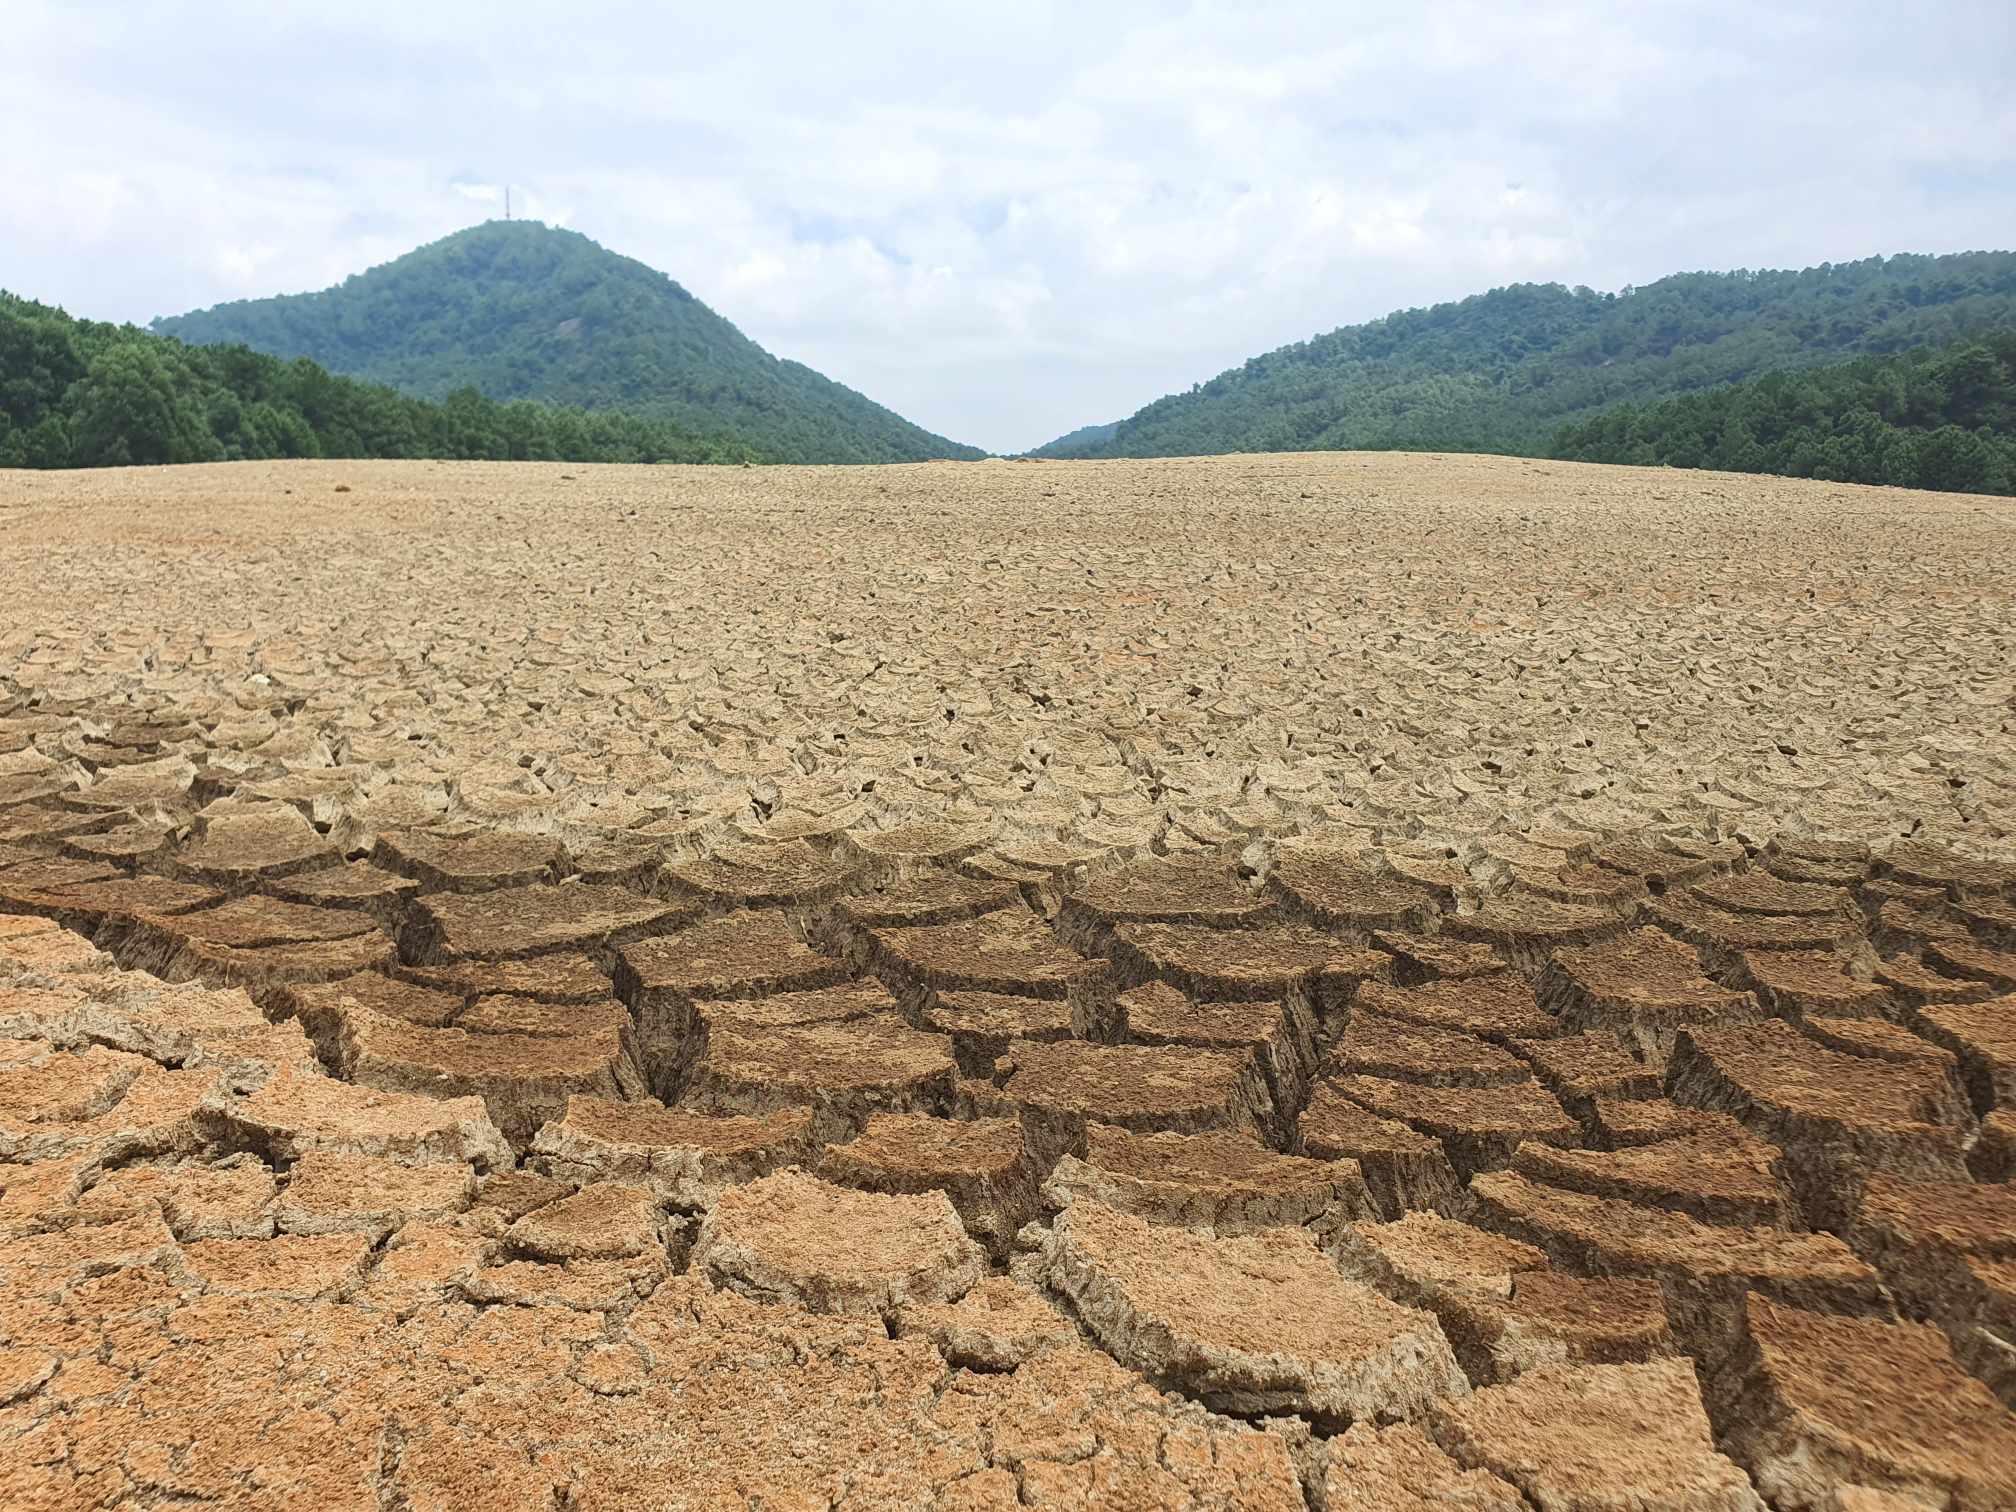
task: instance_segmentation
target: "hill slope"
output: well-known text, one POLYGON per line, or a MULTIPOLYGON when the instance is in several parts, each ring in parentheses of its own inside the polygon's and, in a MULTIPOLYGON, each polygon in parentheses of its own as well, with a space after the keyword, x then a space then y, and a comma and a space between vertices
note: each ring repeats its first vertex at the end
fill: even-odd
POLYGON ((74 320, 62 311, 0 292, 0 467, 68 468, 283 458, 425 458, 639 462, 723 462, 761 460, 737 439, 667 420, 489 400, 466 388, 438 404, 332 374, 303 357, 288 362, 238 346, 194 347, 129 326, 74 320))
POLYGON ((1561 430, 1554 440, 1554 455, 1573 460, 1711 469, 2007 495, 2016 487, 2016 328, 1944 348, 1786 372, 1642 407, 1625 405, 1561 430))
POLYGON ((1083 426, 1065 434, 1033 452, 1029 455, 1085 455, 1094 447, 1109 440, 1119 429, 1121 421, 1083 426))
POLYGON ((435 399, 467 386, 497 400, 524 399, 671 419, 697 431, 731 431, 761 455, 781 461, 860 462, 979 456, 980 452, 932 434, 800 363, 778 360, 660 271, 602 248, 578 233, 523 221, 492 221, 450 236, 318 293, 236 302, 153 322, 153 330, 195 344, 238 343, 282 357, 306 356, 333 371, 435 399))
POLYGON ((1798 271, 1681 274, 1614 295, 1554 285, 1516 285, 1429 309, 1405 311, 1266 353, 1189 390, 1151 403, 1100 439, 1061 438, 1034 453, 1047 456, 1137 456, 1364 448, 1544 452, 1556 428, 1621 403, 1644 403, 1780 370, 1936 344, 2016 322, 2016 252, 1904 255, 1798 271))

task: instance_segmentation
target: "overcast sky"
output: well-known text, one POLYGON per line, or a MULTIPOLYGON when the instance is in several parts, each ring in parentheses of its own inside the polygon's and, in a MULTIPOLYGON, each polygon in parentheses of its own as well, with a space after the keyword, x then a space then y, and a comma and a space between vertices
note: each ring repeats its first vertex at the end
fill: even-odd
POLYGON ((2016 246, 2016 5, 2004 0, 1658 3, 1167 4, 1038 0, 691 5, 229 0, 6 0, 0 52, 0 285, 93 318, 141 321, 233 298, 317 289, 501 210, 501 183, 514 184, 514 207, 663 269, 773 352, 802 360, 950 437, 1006 452, 1124 414, 1261 351, 1340 325, 1525 279, 1614 288, 1684 269, 1806 265, 1898 251, 2016 246))

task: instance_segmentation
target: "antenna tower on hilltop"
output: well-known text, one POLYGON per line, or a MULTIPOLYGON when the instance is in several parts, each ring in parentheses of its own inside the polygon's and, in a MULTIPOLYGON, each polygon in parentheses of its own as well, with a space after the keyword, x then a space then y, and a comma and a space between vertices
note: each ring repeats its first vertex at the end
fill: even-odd
POLYGON ((512 216, 511 212, 510 187, 507 183, 506 189, 505 206, 505 217, 507 221, 511 220, 512 216))

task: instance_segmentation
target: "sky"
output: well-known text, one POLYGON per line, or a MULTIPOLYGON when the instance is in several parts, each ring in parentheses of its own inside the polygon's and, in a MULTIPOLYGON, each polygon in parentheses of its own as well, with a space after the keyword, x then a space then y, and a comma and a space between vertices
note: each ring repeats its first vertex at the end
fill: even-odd
POLYGON ((235 298, 317 289, 503 210, 567 226, 667 272, 772 352, 803 361, 941 434, 1005 453, 1126 414, 1264 350, 1391 312, 1528 280, 1615 289, 1682 270, 1806 266, 1882 253, 2016 247, 2016 7, 2006 0, 1483 3, 1168 3, 1020 0, 712 5, 349 0, 342 6, 253 0, 7 0, 0 52, 0 286, 92 318, 139 322, 235 298))

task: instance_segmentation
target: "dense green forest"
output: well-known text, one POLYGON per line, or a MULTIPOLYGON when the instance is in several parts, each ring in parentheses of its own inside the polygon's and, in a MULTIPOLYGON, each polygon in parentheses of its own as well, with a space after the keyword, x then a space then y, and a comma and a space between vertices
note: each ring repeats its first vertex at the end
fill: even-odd
POLYGON ((234 343, 283 357, 306 356, 332 371, 435 400, 469 387, 497 400, 527 400, 671 420, 697 433, 730 432, 773 460, 801 462, 886 462, 983 455, 925 430, 807 367, 772 356, 662 272, 611 252, 577 233, 524 221, 492 221, 449 236, 322 292, 231 303, 153 323, 153 330, 195 344, 234 343))
POLYGON ((0 292, 0 467, 82 467, 287 457, 428 458, 647 462, 764 460, 760 452, 722 431, 700 432, 676 422, 492 401, 467 388, 435 403, 403 396, 390 389, 335 377, 307 359, 285 361, 238 346, 193 347, 131 327, 75 320, 61 311, 0 292))
POLYGON ((1054 440, 1032 455, 1051 455, 1082 454, 1088 449, 1107 440, 1118 430, 1120 421, 1080 427, 1054 440))
POLYGON ((1702 468, 2005 495, 2016 490, 2016 328, 1939 349, 1782 373, 1642 407, 1627 405, 1562 429, 1554 440, 1554 455, 1575 460, 1702 468))
POLYGON ((1259 356, 1184 393, 1157 400, 1100 438, 1059 440, 1034 453, 1046 456, 1152 456, 1276 450, 1413 449, 1544 454, 1559 427, 1624 403, 1642 404, 1782 370, 1936 345, 2016 323, 2016 252, 1902 255, 1797 271, 1681 274, 1613 295, 1553 285, 1516 285, 1429 309, 1404 311, 1259 356))

